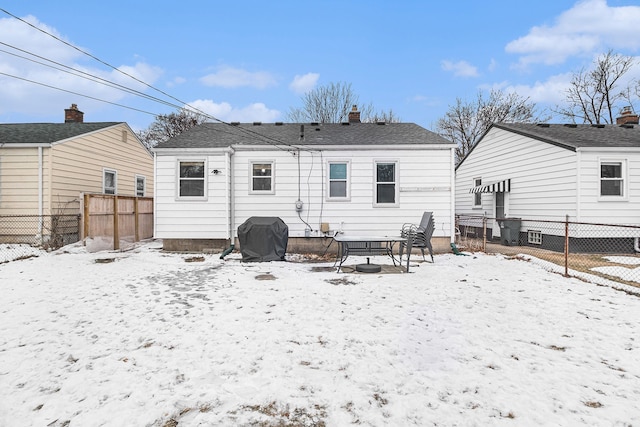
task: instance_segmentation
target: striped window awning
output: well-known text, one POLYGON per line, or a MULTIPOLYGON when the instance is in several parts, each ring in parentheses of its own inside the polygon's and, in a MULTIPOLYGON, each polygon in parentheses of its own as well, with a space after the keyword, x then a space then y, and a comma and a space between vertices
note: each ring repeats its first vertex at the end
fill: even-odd
POLYGON ((471 188, 469 192, 472 193, 487 193, 506 192, 510 192, 510 179, 507 179, 500 181, 481 185, 471 188))

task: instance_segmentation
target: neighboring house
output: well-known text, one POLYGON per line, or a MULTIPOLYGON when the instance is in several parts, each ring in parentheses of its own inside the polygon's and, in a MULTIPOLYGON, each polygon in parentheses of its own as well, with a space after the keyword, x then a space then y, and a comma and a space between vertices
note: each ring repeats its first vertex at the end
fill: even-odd
MULTIPOLYGON (((456 196, 455 209, 457 216, 484 215, 489 216, 487 236, 495 238, 500 236, 500 227, 496 218, 518 218, 533 220, 565 221, 568 215, 570 221, 607 224, 640 225, 640 129, 637 116, 627 111, 615 125, 535 124, 494 124, 456 168, 456 196)), ((544 225, 530 221, 521 223, 519 238, 521 244, 539 245, 551 249, 562 249, 563 243, 556 235, 544 236, 544 225)), ((589 251, 589 242, 594 236, 586 236, 583 241, 573 246, 589 251)), ((463 220, 461 226, 480 226, 471 220, 463 220)), ((633 251, 633 236, 627 236, 627 244, 633 251)))
MULTIPOLYGON (((109 122, 85 123, 82 114, 74 103, 70 108, 65 110, 65 123, 34 123, 0 124, 0 216, 27 216, 76 215, 81 213, 82 193, 98 193, 133 196, 153 196, 153 157, 126 123, 120 122, 109 122)), ((5 219, 0 226, 0 236, 6 241, 16 234, 40 235, 46 240, 47 224, 41 222, 36 230, 30 230, 25 219, 21 228, 10 226, 5 219)))
POLYGON ((336 231, 351 235, 399 236, 403 224, 419 222, 424 211, 432 211, 436 222, 435 240, 442 240, 448 249, 454 229, 453 216, 454 144, 413 123, 360 123, 358 111, 350 113, 350 122, 338 124, 308 124, 263 123, 243 124, 204 123, 155 147, 156 188, 154 197, 155 237, 162 238, 166 250, 217 250, 235 242, 238 226, 252 216, 280 217, 288 226, 290 251, 326 248, 336 231))

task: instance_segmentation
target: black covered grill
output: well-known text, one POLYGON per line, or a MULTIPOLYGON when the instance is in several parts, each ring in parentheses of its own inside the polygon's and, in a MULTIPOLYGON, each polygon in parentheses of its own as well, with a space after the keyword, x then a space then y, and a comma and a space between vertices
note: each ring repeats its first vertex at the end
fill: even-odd
POLYGON ((238 238, 240 245, 240 251, 242 255, 242 261, 251 262, 280 261, 284 261, 288 242, 288 227, 279 217, 251 217, 238 227, 238 238))

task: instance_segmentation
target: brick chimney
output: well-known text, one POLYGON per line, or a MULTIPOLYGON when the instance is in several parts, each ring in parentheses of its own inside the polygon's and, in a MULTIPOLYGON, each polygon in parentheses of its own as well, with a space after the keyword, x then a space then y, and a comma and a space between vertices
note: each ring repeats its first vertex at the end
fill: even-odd
POLYGON ((349 112, 348 117, 348 122, 351 123, 359 123, 361 122, 360 117, 360 113, 361 112, 357 111, 357 106, 353 104, 352 110, 349 112))
POLYGON ((72 104, 70 108, 66 109, 65 110, 65 123, 83 123, 83 119, 84 113, 79 110, 78 109, 77 104, 72 104))
POLYGON ((616 125, 631 124, 639 124, 639 116, 636 114, 634 114, 632 108, 629 106, 625 106, 622 110, 619 117, 616 118, 616 125))

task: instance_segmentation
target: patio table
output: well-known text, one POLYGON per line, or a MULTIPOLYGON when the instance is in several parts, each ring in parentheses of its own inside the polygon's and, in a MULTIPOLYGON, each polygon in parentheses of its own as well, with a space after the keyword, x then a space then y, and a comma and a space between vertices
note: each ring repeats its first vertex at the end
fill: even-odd
POLYGON ((358 255, 367 256, 384 255, 388 256, 392 259, 394 266, 401 265, 400 252, 400 245, 398 245, 398 253, 399 259, 396 260, 393 250, 395 245, 404 242, 407 246, 407 255, 406 272, 409 273, 409 264, 411 249, 411 239, 398 236, 346 236, 341 234, 334 237, 338 245, 338 249, 336 261, 338 265, 337 272, 340 272, 342 266, 350 255, 358 255))

